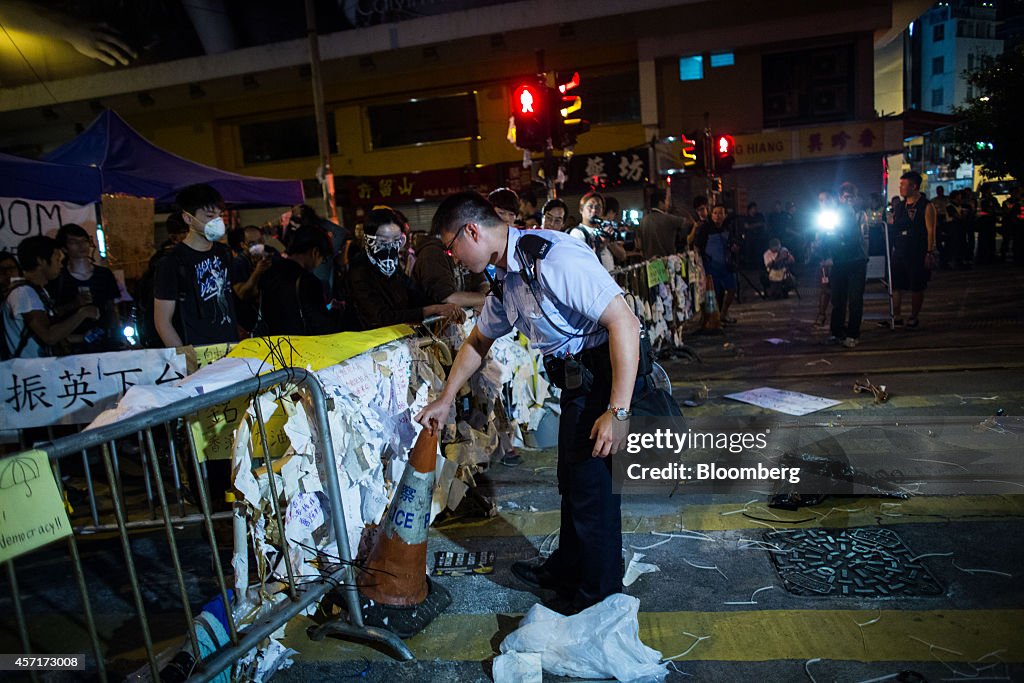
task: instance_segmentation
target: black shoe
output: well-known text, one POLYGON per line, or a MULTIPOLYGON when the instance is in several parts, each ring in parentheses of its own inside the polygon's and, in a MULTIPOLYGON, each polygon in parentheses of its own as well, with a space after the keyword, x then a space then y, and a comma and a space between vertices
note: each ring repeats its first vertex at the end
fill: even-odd
POLYGON ((512 574, 523 583, 531 588, 538 589, 558 590, 564 588, 564 582, 542 566, 523 561, 516 561, 511 566, 512 574))
POLYGON ((559 595, 543 603, 545 607, 565 616, 571 616, 576 614, 585 609, 579 605, 571 598, 559 595))

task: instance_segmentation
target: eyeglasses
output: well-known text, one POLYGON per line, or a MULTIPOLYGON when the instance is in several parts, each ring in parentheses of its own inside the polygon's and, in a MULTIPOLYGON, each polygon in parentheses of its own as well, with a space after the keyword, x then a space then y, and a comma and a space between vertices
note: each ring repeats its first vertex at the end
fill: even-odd
POLYGON ((445 250, 448 256, 452 256, 452 250, 455 243, 463 232, 464 230, 469 224, 468 223, 461 226, 454 236, 450 242, 446 245, 445 250))

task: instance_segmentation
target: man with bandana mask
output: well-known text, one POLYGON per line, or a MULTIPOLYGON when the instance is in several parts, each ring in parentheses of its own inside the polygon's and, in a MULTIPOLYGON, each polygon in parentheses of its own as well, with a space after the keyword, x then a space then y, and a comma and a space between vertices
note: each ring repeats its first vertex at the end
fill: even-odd
POLYGON ((401 218, 389 207, 377 207, 369 213, 363 227, 362 249, 352 255, 347 275, 346 298, 354 310, 356 327, 363 330, 403 323, 417 323, 429 316, 438 315, 461 320, 465 317, 460 306, 454 303, 430 304, 423 292, 418 289, 399 267, 399 255, 405 243, 401 218))
POLYGON ((201 184, 185 188, 177 195, 176 202, 189 231, 184 240, 177 245, 158 264, 154 282, 154 319, 156 330, 165 346, 202 345, 238 341, 234 300, 229 273, 231 254, 226 244, 218 241, 224 237, 225 225, 220 215, 223 201, 219 193, 209 185, 201 184))

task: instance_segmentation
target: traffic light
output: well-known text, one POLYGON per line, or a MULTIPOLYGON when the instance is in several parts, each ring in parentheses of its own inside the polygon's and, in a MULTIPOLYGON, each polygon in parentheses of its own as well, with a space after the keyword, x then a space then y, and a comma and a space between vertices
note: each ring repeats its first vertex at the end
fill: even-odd
POLYGON ((691 132, 690 134, 681 134, 681 157, 684 169, 697 172, 702 172, 705 168, 704 139, 703 133, 699 132, 691 132))
POLYGON ((553 146, 558 149, 563 149, 576 145, 577 137, 590 130, 590 122, 580 118, 576 114, 582 107, 582 99, 576 95, 566 94, 580 85, 580 77, 578 72, 573 72, 572 77, 558 84, 556 88, 549 89, 550 100, 551 138, 553 146))
POLYGON ((730 135, 718 135, 715 139, 715 167, 717 173, 724 173, 730 171, 735 161, 734 151, 735 143, 734 138, 730 135))
POLYGON ((548 144, 548 139, 551 138, 548 88, 537 81, 531 81, 518 85, 513 91, 511 100, 512 112, 509 140, 522 149, 537 152, 544 151, 548 144))

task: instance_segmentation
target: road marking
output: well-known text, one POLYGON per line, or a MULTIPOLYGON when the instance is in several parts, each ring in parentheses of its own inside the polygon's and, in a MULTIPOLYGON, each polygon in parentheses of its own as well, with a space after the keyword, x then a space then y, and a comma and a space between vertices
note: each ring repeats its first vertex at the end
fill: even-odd
MULTIPOLYGON (((892 661, 932 661, 930 648, 914 638, 961 654, 933 650, 943 661, 972 662, 989 653, 1002 650, 1001 661, 1024 662, 1024 610, 766 610, 710 612, 640 612, 640 639, 667 658, 685 651, 695 640, 683 632, 709 637, 678 661, 733 661, 804 660, 817 657, 839 660, 869 662, 892 661), (867 626, 857 626, 880 616, 880 620, 867 626)), ((518 625, 519 615, 472 614, 442 614, 422 633, 405 642, 418 660, 483 661, 497 654, 498 644, 518 625)), ((385 660, 389 657, 370 648, 334 638, 311 642, 305 632, 311 621, 301 616, 289 625, 283 644, 300 650, 297 659, 308 661, 385 660)))

